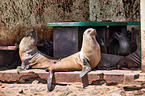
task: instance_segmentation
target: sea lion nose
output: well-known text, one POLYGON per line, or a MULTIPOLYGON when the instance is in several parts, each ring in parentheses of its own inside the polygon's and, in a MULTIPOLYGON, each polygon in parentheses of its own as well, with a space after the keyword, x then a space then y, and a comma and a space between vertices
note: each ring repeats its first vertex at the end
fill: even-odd
POLYGON ((116 31, 115 34, 115 35, 119 37, 119 35, 116 31))
POLYGON ((96 36, 97 33, 95 29, 93 29, 93 34, 95 34, 96 36))

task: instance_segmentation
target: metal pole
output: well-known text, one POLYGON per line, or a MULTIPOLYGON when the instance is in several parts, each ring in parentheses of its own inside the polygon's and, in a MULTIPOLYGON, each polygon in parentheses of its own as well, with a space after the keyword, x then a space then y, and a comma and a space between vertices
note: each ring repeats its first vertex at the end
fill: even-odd
POLYGON ((141 69, 144 73, 145 71, 145 0, 140 0, 140 10, 141 16, 140 14, 141 18, 141 69))

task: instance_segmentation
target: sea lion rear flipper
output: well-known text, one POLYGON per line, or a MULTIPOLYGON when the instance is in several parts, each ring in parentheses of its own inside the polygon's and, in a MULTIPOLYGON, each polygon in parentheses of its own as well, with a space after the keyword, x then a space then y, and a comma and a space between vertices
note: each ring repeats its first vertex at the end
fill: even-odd
POLYGON ((91 67, 89 63, 88 59, 84 58, 86 59, 83 59, 83 65, 84 65, 82 69, 82 72, 80 74, 80 78, 81 78, 90 71, 91 71, 91 67))
POLYGON ((50 70, 48 75, 47 86, 48 91, 52 91, 52 84, 53 74, 53 70, 50 70))

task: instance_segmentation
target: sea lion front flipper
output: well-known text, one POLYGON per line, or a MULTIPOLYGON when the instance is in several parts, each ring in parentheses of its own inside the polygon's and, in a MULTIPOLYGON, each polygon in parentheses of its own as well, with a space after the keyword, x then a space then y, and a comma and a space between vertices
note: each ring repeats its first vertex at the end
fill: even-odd
POLYGON ((82 69, 82 72, 80 74, 80 78, 81 78, 90 71, 91 71, 91 67, 89 63, 88 59, 84 58, 86 59, 83 59, 83 65, 84 65, 82 69))
POLYGON ((52 84, 53 74, 53 70, 50 70, 48 75, 47 86, 48 91, 52 91, 52 84))
POLYGON ((28 60, 24 60, 26 61, 22 61, 22 63, 20 67, 17 67, 17 73, 19 74, 20 71, 26 70, 26 66, 29 64, 28 60))

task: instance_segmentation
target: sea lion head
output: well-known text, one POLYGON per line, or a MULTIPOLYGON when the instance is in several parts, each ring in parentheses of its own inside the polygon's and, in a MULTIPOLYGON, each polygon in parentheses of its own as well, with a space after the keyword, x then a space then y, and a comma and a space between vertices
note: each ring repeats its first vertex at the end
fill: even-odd
POLYGON ((35 44, 36 46, 37 42, 37 34, 34 29, 31 29, 27 36, 24 37, 27 38, 29 40, 29 44, 30 42, 35 44))
POLYGON ((93 37, 95 37, 97 34, 96 30, 92 28, 88 28, 87 31, 86 29, 83 35, 85 36, 85 35, 93 37))
POLYGON ((37 36, 36 32, 32 29, 33 30, 30 30, 29 34, 22 39, 19 45, 19 48, 20 54, 25 52, 26 51, 36 48, 34 49, 38 48, 36 47, 37 43, 37 36))
POLYGON ((121 33, 119 33, 115 32, 114 36, 117 40, 121 40, 122 39, 127 40, 127 38, 125 34, 121 33))

